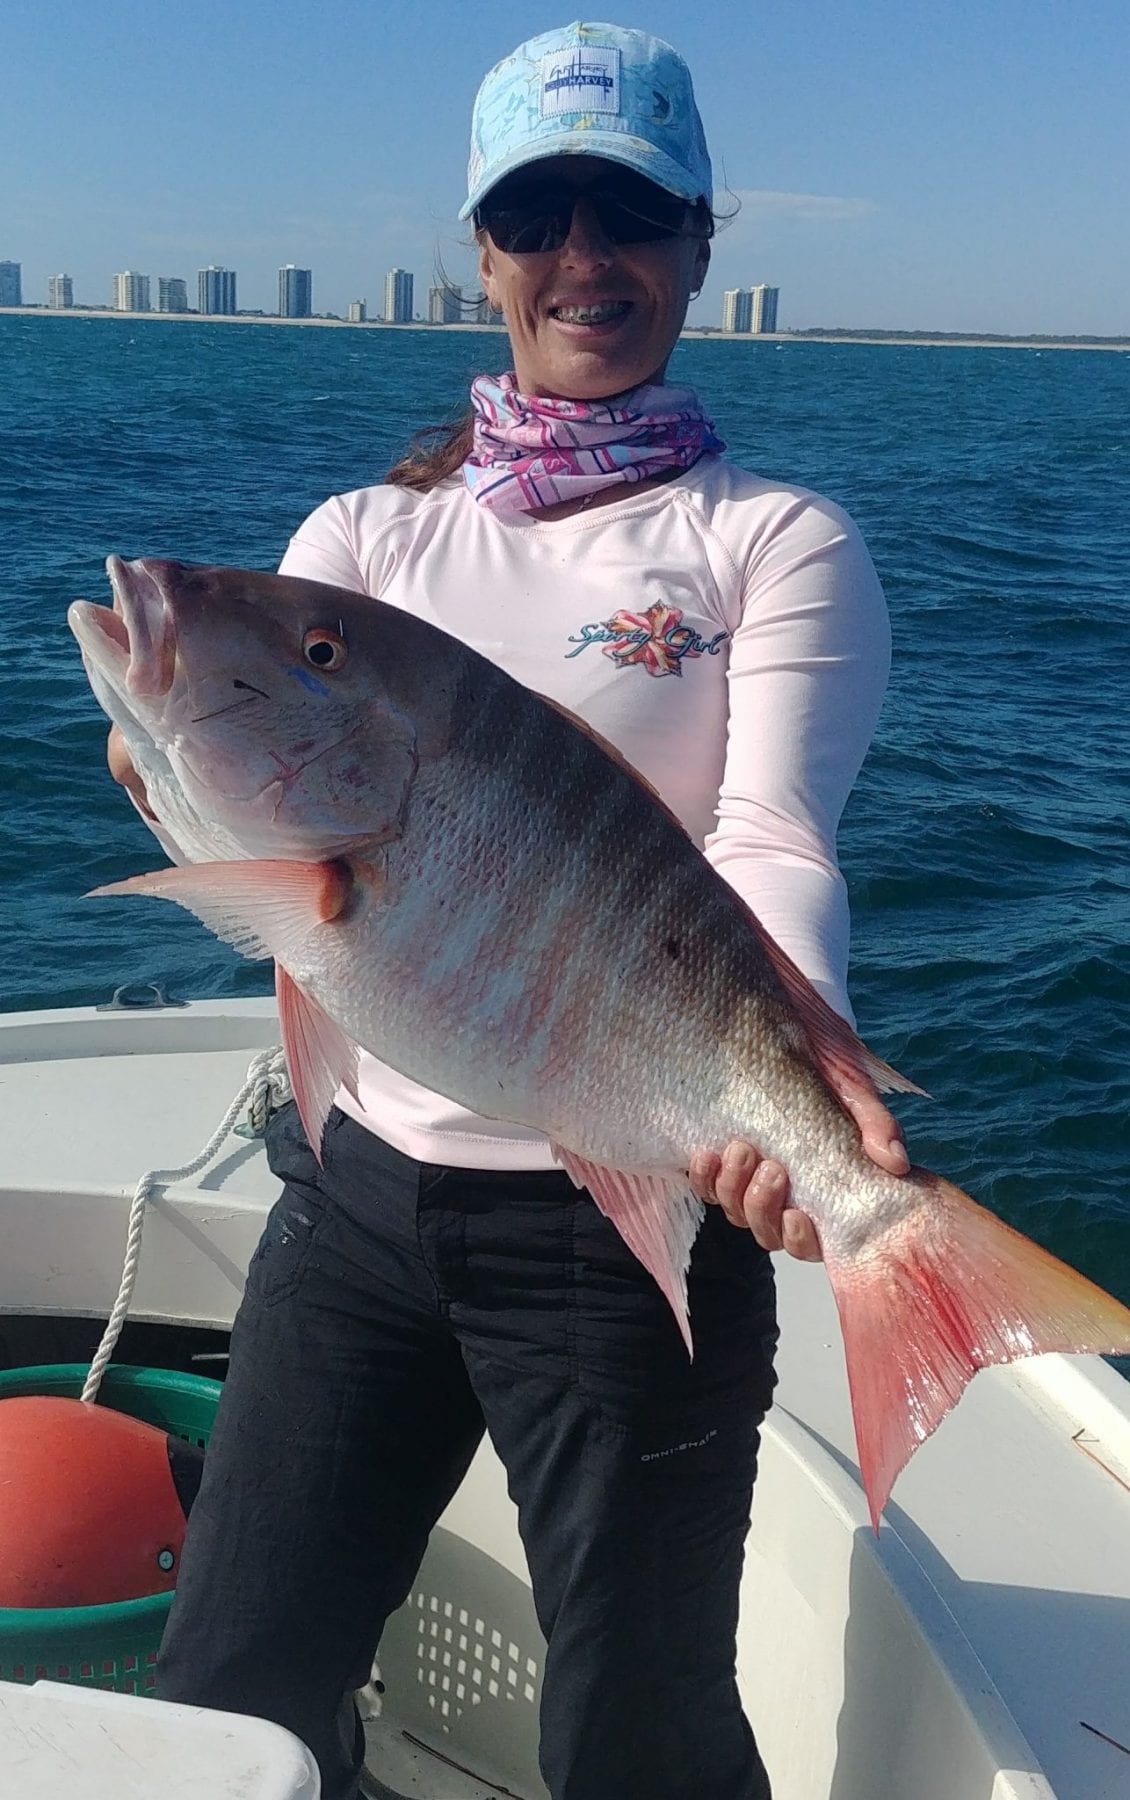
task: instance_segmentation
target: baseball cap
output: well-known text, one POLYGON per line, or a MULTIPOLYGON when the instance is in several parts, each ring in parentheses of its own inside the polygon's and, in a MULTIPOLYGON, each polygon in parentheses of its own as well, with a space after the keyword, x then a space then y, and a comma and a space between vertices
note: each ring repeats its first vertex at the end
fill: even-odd
POLYGON ((500 62, 485 76, 474 102, 467 199, 458 216, 467 220, 492 187, 510 172, 545 157, 578 153, 611 160, 638 172, 665 189, 689 201, 712 198, 711 164, 686 62, 668 43, 642 32, 610 24, 576 23, 533 37, 500 62))

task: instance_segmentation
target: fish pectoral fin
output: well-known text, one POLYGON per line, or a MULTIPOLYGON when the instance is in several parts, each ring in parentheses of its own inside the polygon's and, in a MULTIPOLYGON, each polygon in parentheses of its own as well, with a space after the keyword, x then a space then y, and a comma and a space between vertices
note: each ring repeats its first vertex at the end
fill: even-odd
POLYGON ((587 1161, 558 1145, 552 1146, 554 1156, 577 1187, 587 1189, 602 1212, 613 1223, 630 1250, 654 1278, 671 1307, 689 1353, 694 1354, 688 1314, 687 1275, 691 1253, 704 1212, 703 1203, 693 1194, 686 1177, 616 1170, 587 1161))
POLYGON ((915 1168, 908 1178, 926 1189, 923 1206, 852 1260, 825 1256, 842 1326, 861 1474, 874 1530, 898 1473, 956 1403, 977 1369, 1047 1352, 1130 1354, 1130 1309, 997 1218, 943 1178, 915 1168))
POLYGON ((321 1165, 324 1126, 337 1092, 342 1085, 357 1099, 358 1047, 289 974, 281 962, 276 960, 276 989, 285 1056, 298 1111, 309 1144, 321 1165))
POLYGON ((347 864, 340 861, 302 861, 266 859, 234 862, 201 862, 160 870, 92 890, 87 898, 138 894, 171 900, 194 914, 214 934, 251 959, 275 957, 286 962, 292 949, 307 938, 312 928, 332 921, 343 911, 352 893, 353 877, 347 864))
POLYGON ((312 932, 339 918, 353 893, 354 876, 344 861, 301 861, 267 859, 233 863, 205 862, 157 871, 94 890, 97 896, 139 894, 169 899, 190 911, 214 933, 250 959, 275 958, 277 994, 285 1055, 297 1106, 308 1139, 320 1163, 324 1124, 340 1085, 356 1095, 358 1048, 291 976, 286 965, 294 951, 308 944, 312 932))

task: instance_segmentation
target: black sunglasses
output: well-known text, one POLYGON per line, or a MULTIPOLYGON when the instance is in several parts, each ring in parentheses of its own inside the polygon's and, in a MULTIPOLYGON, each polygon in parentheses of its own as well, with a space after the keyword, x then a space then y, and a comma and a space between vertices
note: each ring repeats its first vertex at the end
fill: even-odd
POLYGON ((616 246, 638 244, 677 237, 684 232, 690 207, 688 202, 627 169, 605 177, 596 185, 580 188, 558 181, 505 180, 490 192, 475 211, 475 225, 487 232, 497 248, 507 254, 545 253, 560 250, 569 236, 576 203, 582 198, 591 205, 604 235, 616 246))

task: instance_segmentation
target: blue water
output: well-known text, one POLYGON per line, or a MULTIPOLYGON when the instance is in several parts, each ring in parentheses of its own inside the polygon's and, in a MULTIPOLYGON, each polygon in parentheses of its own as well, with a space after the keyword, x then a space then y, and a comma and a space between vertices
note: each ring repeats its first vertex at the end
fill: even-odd
MULTIPOLYGON (((895 629, 895 671, 882 725, 844 822, 841 847, 854 907, 853 989, 862 1030, 875 1048, 935 1096, 899 1104, 915 1153, 1130 1301, 1130 356, 1117 353, 685 341, 672 373, 700 386, 735 457, 768 474, 809 484, 847 505, 863 528, 887 590, 895 629)), ((272 567, 296 523, 327 494, 378 479, 415 426, 450 415, 476 368, 502 366, 500 336, 2 317, 0 322, 0 876, 3 886, 2 1010, 99 1002, 120 982, 157 977, 182 998, 265 992, 264 969, 240 961, 174 908, 80 900, 87 887, 155 866, 154 847, 103 768, 104 729, 63 617, 71 597, 104 598, 107 552, 272 567)))

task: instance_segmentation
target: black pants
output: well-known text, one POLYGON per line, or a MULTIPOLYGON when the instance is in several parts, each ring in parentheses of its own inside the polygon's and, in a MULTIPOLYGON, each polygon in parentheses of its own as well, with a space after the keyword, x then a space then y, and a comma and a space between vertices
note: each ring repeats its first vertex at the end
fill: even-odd
POLYGON ((354 1797, 363 1745, 351 1691, 365 1681, 385 1620, 407 1597, 433 1524, 465 1474, 485 1425, 508 1472, 547 1646, 541 1721, 541 1767, 554 1800, 768 1800, 768 1782, 737 1696, 734 1668, 738 1589, 762 1417, 770 1403, 775 1325, 770 1260, 712 1207, 695 1248, 690 1281, 696 1356, 690 1363, 665 1300, 591 1200, 559 1173, 486 1173, 416 1164, 335 1111, 319 1170, 290 1105, 268 1127, 270 1164, 286 1183, 254 1258, 232 1339, 230 1364, 157 1673, 161 1697, 268 1717, 296 1732, 318 1757, 326 1800, 354 1797))

